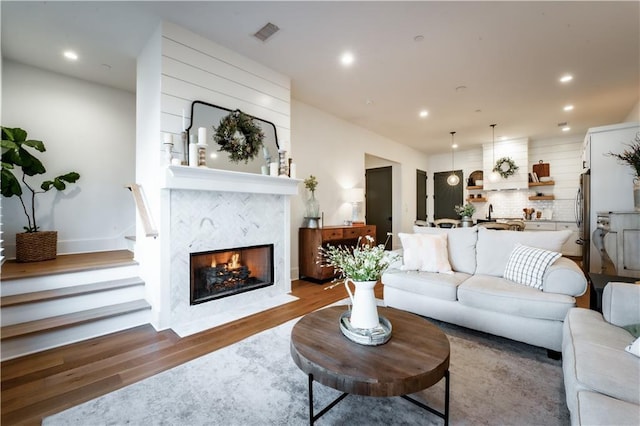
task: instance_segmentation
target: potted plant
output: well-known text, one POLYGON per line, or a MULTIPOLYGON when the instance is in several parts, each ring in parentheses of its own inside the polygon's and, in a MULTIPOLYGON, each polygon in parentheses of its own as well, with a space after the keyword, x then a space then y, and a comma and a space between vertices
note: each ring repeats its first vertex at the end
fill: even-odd
POLYGON ((621 163, 630 165, 634 170, 634 179, 633 181, 634 185, 633 189, 634 201, 634 207, 636 211, 640 211, 640 132, 637 133, 633 142, 629 145, 629 149, 624 150, 621 154, 609 152, 608 154, 618 159, 621 163))
MULTIPOLYGON (((374 292, 374 288, 383 273, 396 258, 396 254, 385 251, 386 244, 373 245, 373 237, 366 235, 364 243, 361 236, 354 247, 334 246, 320 247, 321 264, 325 267, 333 267, 343 277, 345 286, 352 303, 350 322, 353 327, 361 329, 372 329, 378 327, 379 320, 374 292), (355 289, 353 293, 349 286, 348 281, 353 282, 355 289)), ((388 234, 387 243, 390 236, 388 234)))
POLYGON ((315 219, 319 219, 319 204, 315 196, 315 191, 317 187, 318 183, 317 178, 311 175, 303 181, 306 189, 310 192, 310 195, 306 202, 305 217, 315 219))
POLYGON ((455 212, 461 216, 461 227, 469 227, 473 225, 472 216, 475 212, 475 207, 472 203, 467 203, 461 206, 457 204, 454 208, 455 212))
POLYGON ((41 152, 47 151, 42 141, 27 139, 27 132, 20 128, 9 128, 2 126, 1 187, 2 196, 8 197, 17 196, 20 201, 27 220, 27 226, 24 226, 25 232, 16 234, 16 261, 21 262, 26 262, 46 260, 55 258, 57 253, 57 231, 40 231, 37 222, 35 207, 35 196, 53 189, 61 191, 65 189, 67 183, 75 183, 81 176, 75 172, 70 172, 56 177, 51 180, 44 180, 40 185, 38 190, 27 181, 27 177, 44 174, 46 170, 42 162, 29 152, 29 148, 41 152), (20 179, 14 174, 18 168, 21 172, 20 179), (28 192, 24 193, 21 181, 28 192))

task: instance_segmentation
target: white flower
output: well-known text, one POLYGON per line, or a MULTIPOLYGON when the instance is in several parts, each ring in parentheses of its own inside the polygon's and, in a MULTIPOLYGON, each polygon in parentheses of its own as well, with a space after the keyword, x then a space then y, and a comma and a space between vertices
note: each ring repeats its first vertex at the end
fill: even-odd
POLYGON ((368 242, 361 245, 361 238, 359 238, 355 248, 340 246, 336 247, 329 245, 326 247, 319 247, 322 267, 332 267, 339 272, 341 276, 350 278, 356 281, 369 281, 378 280, 382 274, 395 259, 395 254, 390 255, 386 252, 383 244, 375 246, 373 237, 367 235, 364 239, 368 242))

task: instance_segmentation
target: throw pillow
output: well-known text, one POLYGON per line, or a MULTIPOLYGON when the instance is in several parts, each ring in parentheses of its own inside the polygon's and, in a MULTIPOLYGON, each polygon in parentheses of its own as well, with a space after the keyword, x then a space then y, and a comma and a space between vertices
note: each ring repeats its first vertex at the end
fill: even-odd
POLYGON ((638 324, 632 324, 624 326, 623 327, 625 330, 632 334, 633 337, 636 338, 640 337, 640 323, 638 324))
POLYGON ((398 233, 403 249, 403 264, 400 270, 417 270, 426 272, 453 273, 448 259, 447 238, 447 234, 438 234, 434 235, 428 234, 410 234, 398 233))
POLYGON ((509 258, 503 277, 517 283, 533 287, 542 290, 543 277, 548 267, 561 257, 560 253, 542 249, 516 244, 509 258))
POLYGON ((640 357, 640 338, 637 338, 636 340, 625 348, 626 351, 638 357, 640 357))

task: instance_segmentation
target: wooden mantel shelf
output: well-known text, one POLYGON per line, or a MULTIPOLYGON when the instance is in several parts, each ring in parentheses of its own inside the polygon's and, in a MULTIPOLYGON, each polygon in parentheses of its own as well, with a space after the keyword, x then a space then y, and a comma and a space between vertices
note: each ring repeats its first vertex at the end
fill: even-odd
POLYGON ((194 190, 228 192, 260 193, 265 194, 288 195, 296 195, 298 191, 298 185, 302 180, 285 177, 275 177, 258 174, 207 168, 202 168, 183 166, 172 166, 166 166, 165 179, 162 189, 181 190, 194 190))

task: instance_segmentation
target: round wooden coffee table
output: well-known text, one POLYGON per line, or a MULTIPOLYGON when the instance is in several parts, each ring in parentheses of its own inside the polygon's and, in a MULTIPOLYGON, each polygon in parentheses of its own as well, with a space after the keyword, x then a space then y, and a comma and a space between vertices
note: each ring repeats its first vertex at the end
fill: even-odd
POLYGON ((449 370, 450 346, 446 335, 437 327, 419 316, 391 308, 378 308, 379 313, 391 322, 393 329, 391 339, 385 344, 378 346, 360 345, 346 338, 341 332, 339 326, 340 316, 348 306, 335 306, 310 313, 299 320, 292 330, 290 350, 293 360, 300 369, 308 374, 310 424, 314 422, 349 394, 380 397, 399 396, 442 418, 447 426, 449 415, 449 370), (406 395, 423 390, 438 382, 445 377, 445 412, 440 412, 406 395), (313 399, 313 380, 344 393, 314 416, 313 399))

